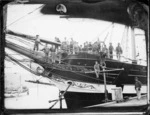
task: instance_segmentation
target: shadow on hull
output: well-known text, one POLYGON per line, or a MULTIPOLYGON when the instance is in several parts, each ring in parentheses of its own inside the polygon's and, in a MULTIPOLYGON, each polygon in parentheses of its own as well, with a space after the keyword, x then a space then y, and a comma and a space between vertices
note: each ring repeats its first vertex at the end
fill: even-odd
MULTIPOLYGON (((86 93, 72 92, 68 92, 64 95, 66 102, 68 108, 66 109, 80 109, 88 106, 100 104, 105 103, 105 93, 86 93)), ((135 94, 123 94, 124 100, 125 101, 129 99, 129 97, 134 97, 137 95, 135 94)), ((108 93, 108 102, 110 102, 111 101, 112 103, 112 98, 111 93, 108 93)), ((99 107, 91 107, 94 108, 101 108, 99 107)))

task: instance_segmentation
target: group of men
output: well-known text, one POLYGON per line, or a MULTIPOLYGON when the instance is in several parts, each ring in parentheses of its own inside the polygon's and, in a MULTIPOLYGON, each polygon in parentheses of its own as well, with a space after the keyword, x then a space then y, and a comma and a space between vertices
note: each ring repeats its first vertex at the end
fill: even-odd
POLYGON ((96 41, 96 42, 92 44, 91 42, 87 42, 87 40, 83 45, 82 47, 82 45, 78 45, 78 43, 72 39, 71 40, 69 44, 69 41, 66 40, 66 37, 64 42, 62 42, 61 49, 65 52, 69 54, 75 54, 79 52, 87 52, 93 54, 98 54, 99 52, 103 52, 103 55, 106 55, 103 57, 111 58, 112 60, 114 55, 113 52, 116 51, 116 56, 119 61, 121 56, 121 55, 123 52, 122 48, 121 47, 119 42, 118 45, 115 50, 112 44, 113 43, 110 43, 108 49, 107 47, 103 42, 103 45, 100 45, 102 44, 98 41, 96 41))
POLYGON ((116 56, 119 61, 121 57, 121 55, 123 52, 122 48, 121 47, 119 42, 118 45, 115 50, 114 47, 113 48, 112 43, 110 43, 109 46, 108 50, 105 44, 104 45, 102 49, 102 51, 106 56, 107 57, 113 59, 113 54, 114 56, 113 52, 116 51, 116 56))
POLYGON ((80 51, 86 51, 90 53, 97 53, 102 52, 104 56, 105 57, 113 59, 113 54, 114 56, 113 52, 116 51, 116 56, 119 61, 121 57, 121 55, 123 52, 122 48, 121 47, 119 42, 118 45, 115 50, 112 44, 113 43, 110 43, 108 49, 106 45, 106 44, 103 43, 103 46, 101 46, 101 43, 97 42, 96 41, 93 45, 91 42, 87 43, 89 42, 85 42, 83 47, 83 49, 81 45, 80 47, 80 51))
POLYGON ((79 50, 78 42, 74 41, 72 37, 70 42, 65 38, 63 42, 61 44, 61 49, 62 51, 67 53, 68 54, 75 54, 80 51, 79 50))
MULTIPOLYGON (((83 48, 81 44, 79 47, 77 42, 75 42, 72 38, 69 45, 68 44, 67 39, 66 41, 66 37, 64 42, 62 42, 61 49, 63 51, 68 53, 69 54, 74 54, 78 52, 83 52, 85 51, 91 53, 97 53, 101 52, 103 53, 103 57, 105 57, 113 59, 113 52, 116 51, 116 56, 119 61, 121 56, 121 55, 123 51, 122 50, 121 45, 120 47, 120 43, 119 42, 117 47, 116 48, 115 50, 112 44, 113 43, 110 43, 108 49, 104 43, 103 42, 103 47, 101 47, 101 43, 99 42, 98 41, 93 44, 91 42, 87 43, 89 42, 85 42, 83 48)), ((52 62, 55 62, 55 55, 56 49, 52 44, 52 47, 50 48, 48 48, 47 43, 44 48, 44 49, 41 50, 45 52, 46 60, 48 60, 48 56, 50 51, 51 51, 52 62)), ((39 48, 39 44, 41 44, 39 37, 39 35, 36 35, 35 42, 33 50, 35 51, 36 49, 38 52, 39 48)))
MULTIPOLYGON (((56 53, 55 55, 56 49, 52 44, 52 46, 50 49, 47 44, 48 43, 46 43, 43 49, 40 50, 41 51, 43 51, 45 55, 45 61, 48 62, 49 62, 49 56, 51 53, 51 59, 52 63, 55 63, 56 53)), ((36 35, 34 46, 33 50, 35 51, 39 51, 39 46, 39 44, 43 45, 40 40, 39 35, 36 35)))

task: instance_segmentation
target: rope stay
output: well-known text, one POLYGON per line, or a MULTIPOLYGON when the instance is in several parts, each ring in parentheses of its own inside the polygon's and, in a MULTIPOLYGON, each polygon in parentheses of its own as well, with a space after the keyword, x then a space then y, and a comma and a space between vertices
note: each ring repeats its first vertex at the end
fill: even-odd
POLYGON ((19 18, 5 27, 4 30, 5 31, 7 27, 8 27, 17 22, 28 15, 32 14, 34 12, 44 6, 45 5, 41 5, 41 6, 37 8, 23 16, 19 18))
MULTIPOLYGON (((112 25, 113 27, 113 23, 110 24, 110 25, 105 28, 102 32, 98 34, 96 38, 100 39, 99 38, 100 36, 104 34, 102 33, 105 33, 106 29, 107 31, 112 25)), ((110 32, 106 33, 109 34, 109 33, 110 32)))
POLYGON ((110 38, 109 42, 112 43, 112 39, 114 27, 114 23, 112 23, 112 28, 110 34, 110 38))
POLYGON ((28 46, 31 45, 29 46, 33 46, 33 43, 30 43, 34 41, 29 42, 25 40, 23 40, 23 39, 18 37, 17 35, 17 37, 13 35, 9 34, 11 35, 7 34, 7 37, 10 39, 18 40, 20 42, 28 46))
POLYGON ((35 75, 40 76, 40 74, 38 74, 27 67, 19 62, 13 57, 9 56, 6 52, 5 55, 14 62, 16 63, 23 68, 32 73, 35 75))

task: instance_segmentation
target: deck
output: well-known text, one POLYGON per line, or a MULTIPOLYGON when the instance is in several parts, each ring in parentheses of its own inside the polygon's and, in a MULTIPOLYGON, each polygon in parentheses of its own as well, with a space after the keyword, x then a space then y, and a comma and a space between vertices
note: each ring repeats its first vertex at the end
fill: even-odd
POLYGON ((147 96, 146 95, 142 95, 141 99, 139 100, 138 101, 137 97, 133 97, 126 100, 124 100, 122 101, 117 103, 116 101, 108 102, 102 104, 94 105, 86 107, 86 108, 99 107, 122 107, 137 106, 142 106, 147 104, 147 96))

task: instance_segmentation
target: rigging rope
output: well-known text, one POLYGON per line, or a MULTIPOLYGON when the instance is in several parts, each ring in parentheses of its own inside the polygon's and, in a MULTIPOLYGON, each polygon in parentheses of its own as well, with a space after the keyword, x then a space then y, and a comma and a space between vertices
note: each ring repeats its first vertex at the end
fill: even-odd
POLYGON ((17 40, 22 43, 23 43, 28 46, 31 45, 29 46, 33 46, 33 43, 30 43, 33 41, 29 42, 27 41, 17 37, 12 35, 9 35, 9 38, 17 40))
POLYGON ((121 45, 123 45, 124 44, 124 40, 126 35, 127 29, 126 30, 127 26, 125 26, 123 33, 122 40, 121 41, 121 45))
POLYGON ((20 63, 21 62, 16 61, 14 57, 13 58, 6 53, 5 54, 8 58, 9 56, 9 60, 10 59, 16 63, 20 66, 27 70, 28 71, 36 75, 40 76, 40 74, 38 74, 27 67, 20 63))
POLYGON ((110 41, 108 42, 112 43, 112 38, 114 26, 114 22, 112 25, 112 29, 110 35, 110 41))
POLYGON ((111 33, 110 31, 110 33, 108 32, 104 40, 103 39, 104 42, 104 44, 107 39, 109 34, 110 34, 110 40, 109 41, 109 42, 113 41, 111 39, 112 39, 112 35, 114 27, 114 23, 112 23, 111 33))
POLYGON ((45 5, 41 5, 41 6, 37 8, 23 16, 13 22, 6 26, 4 30, 6 30, 6 28, 10 26, 20 20, 28 15, 32 14, 33 12, 44 6, 45 5))
MULTIPOLYGON (((98 38, 102 35, 103 35, 104 32, 109 28, 111 28, 109 27, 113 25, 113 23, 112 23, 104 29, 100 34, 98 34, 96 38, 98 38)), ((94 39, 95 39, 95 38, 94 37, 94 39)))
POLYGON ((105 44, 105 42, 109 34, 109 32, 108 32, 104 40, 103 40, 105 44))

